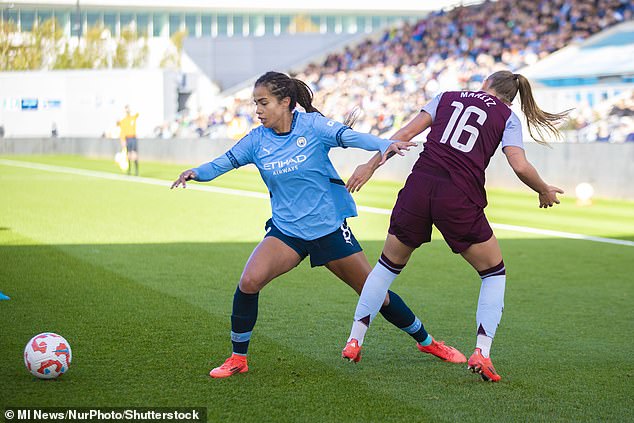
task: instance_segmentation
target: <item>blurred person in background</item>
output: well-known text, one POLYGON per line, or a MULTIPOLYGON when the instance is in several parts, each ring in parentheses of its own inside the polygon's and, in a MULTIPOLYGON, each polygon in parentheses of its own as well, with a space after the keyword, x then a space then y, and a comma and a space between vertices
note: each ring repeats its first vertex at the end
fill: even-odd
POLYGON ((124 109, 125 111, 125 116, 117 123, 120 128, 120 136, 121 146, 127 153, 127 157, 128 163, 127 172, 130 176, 131 172, 132 162, 134 162, 135 171, 135 175, 139 176, 138 151, 138 145, 136 125, 140 113, 131 114, 130 106, 126 105, 124 109))

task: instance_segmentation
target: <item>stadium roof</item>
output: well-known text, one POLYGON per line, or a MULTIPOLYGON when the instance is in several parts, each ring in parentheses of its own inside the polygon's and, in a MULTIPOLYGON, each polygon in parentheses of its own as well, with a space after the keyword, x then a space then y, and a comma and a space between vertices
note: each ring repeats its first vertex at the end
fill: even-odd
POLYGON ((317 2, 300 2, 296 0, 180 0, 55 0, 16 0, 14 1, 1 1, 4 8, 11 5, 28 6, 61 6, 76 7, 79 2, 79 7, 112 8, 155 9, 178 10, 235 10, 256 12, 273 11, 292 11, 320 13, 327 12, 354 12, 360 14, 383 12, 388 13, 425 12, 464 5, 479 3, 483 0, 392 0, 386 1, 350 0, 346 1, 336 0, 321 0, 317 2))
POLYGON ((630 21, 604 31, 590 38, 578 45, 571 45, 522 70, 527 77, 551 86, 563 86, 591 84, 606 78, 628 80, 634 77, 634 21, 630 21))

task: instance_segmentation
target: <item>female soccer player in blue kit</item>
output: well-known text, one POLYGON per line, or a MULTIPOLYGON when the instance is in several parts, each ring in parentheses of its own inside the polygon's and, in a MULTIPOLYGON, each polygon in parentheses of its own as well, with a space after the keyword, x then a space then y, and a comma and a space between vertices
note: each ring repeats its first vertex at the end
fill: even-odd
MULTIPOLYGON (((281 73, 267 72, 256 81, 253 93, 257 116, 262 125, 254 129, 223 155, 197 168, 184 171, 172 185, 185 187, 188 180, 209 181, 233 169, 251 163, 255 164, 270 192, 272 217, 266 224, 266 235, 254 250, 246 264, 234 295, 231 323, 231 339, 234 352, 224 363, 210 372, 213 378, 223 378, 248 371, 247 352, 250 339, 257 317, 259 292, 272 280, 297 266, 306 256, 310 256, 311 266, 324 266, 360 294, 371 267, 362 250, 347 224, 346 218, 358 215, 354 201, 328 158, 328 151, 334 147, 353 147, 379 151, 384 162, 389 154, 400 154, 415 143, 384 140, 374 136, 353 131, 350 127, 324 117, 312 104, 312 92, 305 83, 281 73), (306 113, 294 110, 297 104, 303 107, 306 113)), ((390 322, 416 339, 419 350, 432 354, 446 361, 463 362, 467 359, 454 349, 434 340, 425 330, 420 321, 398 296, 390 291, 383 297, 381 313, 390 322)))
MULTIPOLYGON (((487 202, 484 184, 484 171, 500 143, 510 165, 521 181, 538 193, 540 208, 546 208, 559 203, 556 194, 564 191, 544 182, 535 169, 527 160, 524 153, 520 120, 509 107, 518 92, 531 136, 538 140, 548 133, 558 137, 559 133, 554 125, 566 117, 567 113, 550 114, 538 108, 533 98, 529 81, 521 75, 500 70, 488 77, 480 91, 444 92, 428 103, 413 120, 393 135, 392 139, 410 140, 431 126, 425 147, 401 191, 392 212, 388 234, 380 260, 369 275, 359 299, 350 336, 341 356, 354 361, 360 352, 365 334, 392 282, 405 266, 414 250, 431 239, 432 224, 436 226, 454 253, 460 253, 478 273, 482 281, 476 316, 477 335, 475 351, 468 361, 468 368, 480 374, 484 380, 496 382, 502 378, 495 371, 489 356, 490 348, 503 311, 506 274, 501 250, 484 213, 487 202)), ((369 178, 382 161, 376 155, 368 163, 357 168, 347 183, 351 193, 359 189, 369 178)))

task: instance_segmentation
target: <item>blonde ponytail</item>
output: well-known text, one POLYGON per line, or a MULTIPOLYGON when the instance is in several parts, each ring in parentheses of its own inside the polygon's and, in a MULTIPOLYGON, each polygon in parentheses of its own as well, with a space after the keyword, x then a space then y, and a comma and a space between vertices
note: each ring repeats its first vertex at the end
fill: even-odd
POLYGON ((531 86, 527 78, 520 74, 515 74, 509 71, 498 71, 488 77, 489 84, 488 88, 494 91, 497 97, 510 105, 519 91, 521 103, 521 109, 526 117, 530 136, 537 142, 543 145, 547 145, 547 138, 551 136, 561 140, 562 135, 556 126, 566 119, 571 109, 558 113, 551 113, 541 110, 537 105, 534 99, 531 86))

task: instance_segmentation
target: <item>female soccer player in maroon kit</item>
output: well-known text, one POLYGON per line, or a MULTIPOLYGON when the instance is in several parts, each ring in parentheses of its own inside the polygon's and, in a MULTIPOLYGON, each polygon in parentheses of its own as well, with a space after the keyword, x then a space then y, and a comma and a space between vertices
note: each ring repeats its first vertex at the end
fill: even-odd
MULTIPOLYGON (((391 138, 408 141, 431 126, 425 147, 401 191, 392 212, 388 234, 380 260, 368 277, 358 303, 350 336, 342 354, 344 358, 354 360, 360 352, 365 332, 378 311, 388 288, 404 267, 414 250, 431 239, 432 224, 436 226, 454 253, 460 253, 478 273, 482 280, 476 316, 477 336, 475 351, 468 361, 468 368, 480 374, 484 380, 496 382, 501 379, 493 367, 489 355, 491 344, 502 315, 506 275, 501 250, 484 213, 487 203, 484 185, 486 167, 500 143, 510 165, 521 181, 538 193, 540 208, 547 208, 559 203, 556 193, 564 193, 561 189, 544 182, 535 169, 527 160, 524 154, 520 119, 509 108, 518 91, 531 136, 543 144, 546 135, 560 136, 554 125, 566 117, 567 112, 553 114, 542 111, 535 103, 529 81, 521 75, 500 70, 488 77, 479 91, 462 91, 441 93, 425 106, 417 116, 391 138)), ((380 162, 380 156, 376 156, 357 169, 346 185, 351 192, 360 189, 370 177, 380 162)))

